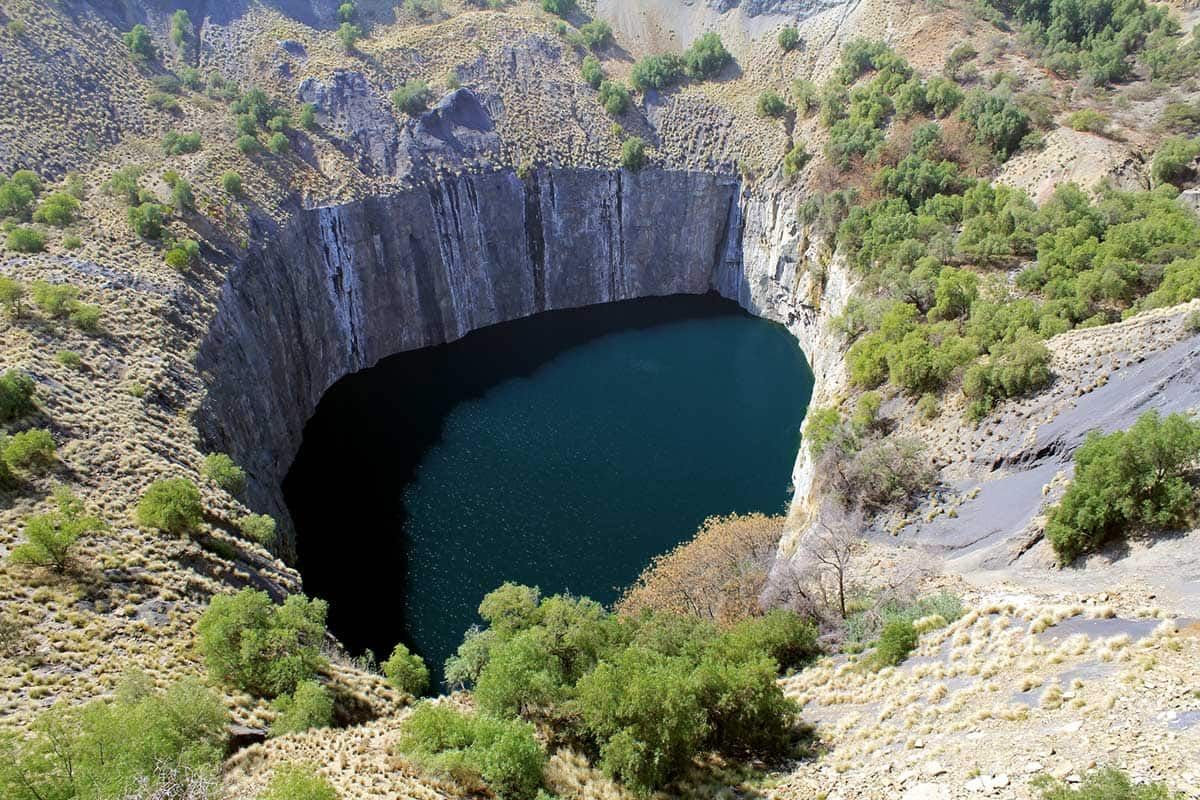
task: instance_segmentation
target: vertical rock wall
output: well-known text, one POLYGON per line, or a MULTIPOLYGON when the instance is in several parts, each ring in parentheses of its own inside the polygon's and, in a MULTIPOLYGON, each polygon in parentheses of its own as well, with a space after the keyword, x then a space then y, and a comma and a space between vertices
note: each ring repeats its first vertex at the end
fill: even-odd
MULTIPOLYGON (((693 172, 562 170, 540 170, 523 181, 511 172, 458 176, 416 190, 297 213, 288 226, 256 243, 254 253, 230 273, 198 362, 209 383, 198 424, 210 447, 230 453, 250 474, 249 505, 276 515, 291 530, 278 488, 300 445, 303 428, 324 392, 340 377, 369 366, 387 355, 455 340, 478 328, 546 311, 649 296, 718 291, 753 313, 788 325, 812 361, 817 376, 816 403, 837 383, 840 358, 829 359, 821 322, 827 313, 806 301, 822 293, 813 276, 797 266, 795 254, 804 251, 793 208, 774 195, 759 197, 743 191, 737 177, 693 172)), ((806 486, 802 455, 795 474, 799 485, 806 486)))

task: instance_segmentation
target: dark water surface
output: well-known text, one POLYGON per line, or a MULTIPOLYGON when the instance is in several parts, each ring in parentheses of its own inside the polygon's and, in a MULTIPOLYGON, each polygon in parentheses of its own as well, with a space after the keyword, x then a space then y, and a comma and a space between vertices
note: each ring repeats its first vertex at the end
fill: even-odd
POLYGON ((545 594, 568 591, 611 603, 652 558, 691 536, 706 515, 784 510, 804 412, 812 389, 812 375, 794 339, 780 326, 750 316, 716 296, 676 296, 555 312, 478 331, 453 344, 398 355, 340 381, 327 393, 305 431, 305 441, 283 487, 298 533, 299 564, 307 592, 330 600, 330 629, 354 652, 370 648, 382 660, 401 639, 426 658, 439 681, 442 665, 474 621, 481 596, 506 580, 538 585, 545 594))

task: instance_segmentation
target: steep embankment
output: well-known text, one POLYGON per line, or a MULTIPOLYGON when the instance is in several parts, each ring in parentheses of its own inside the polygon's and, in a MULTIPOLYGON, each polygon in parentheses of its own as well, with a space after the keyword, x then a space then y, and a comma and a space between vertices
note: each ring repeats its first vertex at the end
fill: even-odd
POLYGON ((304 425, 327 388, 344 375, 368 367, 387 355, 451 341, 481 327, 546 311, 648 296, 718 292, 758 315, 787 324, 813 358, 819 382, 838 360, 823 342, 820 310, 807 304, 809 277, 784 255, 797 232, 787 198, 746 193, 735 177, 693 172, 648 171, 640 173, 578 169, 544 170, 520 178, 508 171, 451 177, 414 190, 297 213, 286 227, 266 233, 249 258, 231 272, 197 362, 209 381, 198 424, 213 448, 230 453, 252 476, 250 503, 286 518, 278 487, 299 446, 304 425))

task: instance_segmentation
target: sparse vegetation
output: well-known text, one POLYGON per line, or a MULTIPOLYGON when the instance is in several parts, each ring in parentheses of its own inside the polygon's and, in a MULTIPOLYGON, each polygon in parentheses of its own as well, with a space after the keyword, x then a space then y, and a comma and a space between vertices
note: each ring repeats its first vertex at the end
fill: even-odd
POLYGON ((414 116, 425 111, 432 96, 432 92, 424 81, 418 79, 414 79, 405 82, 392 93, 392 102, 396 108, 406 114, 414 116))
POLYGON ((157 53, 148 29, 145 25, 137 24, 128 32, 123 35, 123 40, 131 56, 138 62, 149 62, 157 58, 157 53))
POLYGON ((787 53, 797 48, 801 42, 801 38, 798 29, 792 26, 785 26, 778 34, 777 40, 781 49, 787 53))
POLYGON ((316 769, 310 765, 287 764, 275 769, 266 791, 258 796, 257 800, 338 800, 339 796, 332 785, 317 773, 316 769))
POLYGON ((53 492, 57 510, 48 513, 31 516, 25 521, 24 532, 25 542, 14 548, 9 557, 12 563, 24 566, 47 568, 62 573, 70 566, 72 552, 81 539, 104 530, 105 524, 97 517, 86 514, 83 503, 68 489, 60 486, 53 492))
POLYGON ((779 118, 783 116, 787 113, 788 109, 786 102, 777 93, 768 90, 761 93, 756 102, 756 112, 759 117, 779 118))
POLYGON ((240 517, 237 523, 239 529, 244 536, 265 547, 270 547, 275 543, 277 523, 272 516, 265 514, 250 514, 240 517))
POLYGON ((278 696, 272 705, 278 715, 271 726, 271 734, 275 736, 291 733, 297 733, 313 728, 329 727, 333 724, 334 708, 333 697, 327 688, 316 681, 305 680, 298 683, 293 693, 278 696))
POLYGON ((622 142, 621 155, 621 166, 626 169, 632 172, 638 172, 644 165, 646 160, 645 149, 645 144, 643 140, 637 137, 632 137, 622 142))
POLYGON ((34 389, 34 381, 28 374, 20 370, 9 368, 0 377, 0 424, 18 420, 36 411, 36 405, 33 399, 34 389))
POLYGON ((429 673, 428 669, 420 657, 412 652, 402 643, 397 643, 386 661, 381 665, 383 673, 390 684, 400 690, 415 696, 420 696, 429 688, 429 673))
POLYGON ((40 252, 45 249, 46 237, 41 231, 30 227, 18 226, 11 229, 8 233, 5 245, 7 249, 15 252, 28 254, 40 252))
POLYGON ((614 81, 605 80, 600 83, 599 90, 599 98, 606 111, 610 116, 617 117, 624 113, 630 105, 630 95, 624 86, 614 81))

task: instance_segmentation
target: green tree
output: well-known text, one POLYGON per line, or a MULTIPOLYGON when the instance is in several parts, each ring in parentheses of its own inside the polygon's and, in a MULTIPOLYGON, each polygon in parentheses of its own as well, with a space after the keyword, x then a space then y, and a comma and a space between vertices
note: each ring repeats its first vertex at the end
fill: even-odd
POLYGON ((432 92, 423 80, 412 79, 405 82, 393 92, 392 97, 393 103, 397 109, 411 116, 415 116, 425 111, 432 96, 432 92))
POLYGON ((1177 183, 1190 176, 1193 172, 1191 164, 1200 154, 1200 140, 1179 136, 1166 139, 1155 153, 1151 168, 1151 175, 1156 184, 1177 183))
POLYGON ((702 80, 713 77, 733 60, 731 55, 725 48, 718 34, 714 32, 708 32, 697 38, 684 54, 683 58, 688 74, 695 79, 702 80))
POLYGON ((960 116, 972 126, 977 142, 987 146, 1002 160, 1006 160, 1017 148, 1021 140, 1029 130, 1029 117, 1008 95, 997 91, 987 92, 976 90, 968 95, 960 110, 960 116))
POLYGON ((200 249, 198 243, 190 239, 184 239, 167 249, 164 255, 164 262, 178 271, 184 271, 198 264, 200 259, 200 249))
POLYGON ((585 81, 594 89, 599 89, 604 80, 604 73, 600 62, 595 56, 589 55, 582 60, 581 73, 585 81))
POLYGON ((580 36, 589 49, 598 50, 612 42, 613 36, 611 26, 604 20, 595 18, 579 28, 580 36))
POLYGON ((761 117, 779 118, 785 115, 788 109, 785 101, 774 91, 767 90, 760 94, 756 102, 756 114, 761 117))
POLYGON ((57 192, 45 197, 33 214, 34 221, 52 225, 59 227, 63 227, 75 221, 79 212, 80 204, 76 198, 67 192, 57 192))
POLYGON ((808 152, 804 142, 797 142, 785 156, 783 162, 783 173, 785 178, 791 178, 798 174, 808 164, 812 157, 808 152))
POLYGON ((236 197, 241 196, 243 189, 242 179, 239 173, 232 171, 228 171, 222 174, 221 182, 222 188, 227 194, 236 197))
POLYGON ((199 525, 203 517, 203 508, 199 491, 193 482, 185 478, 173 478, 156 481, 149 486, 139 502, 136 511, 138 525, 174 534, 182 534, 190 531, 199 525))
POLYGON ((161 142, 164 152, 167 156, 185 154, 198 151, 201 146, 201 136, 198 132, 182 133, 175 131, 168 131, 161 142))
POLYGON ((1057 555, 1064 563, 1097 548, 1111 538, 1135 526, 1163 529, 1177 529, 1189 523, 1196 513, 1197 495, 1192 481, 1195 464, 1200 455, 1200 422, 1181 414, 1173 414, 1163 418, 1155 411, 1148 411, 1128 430, 1105 435, 1094 431, 1076 452, 1074 478, 1060 502, 1050 513, 1046 534, 1057 555))
POLYGON ((383 672, 389 683, 401 691, 418 697, 425 692, 429 685, 429 671, 421 658, 411 651, 402 643, 397 643, 389 657, 382 665, 383 672))
POLYGON ((624 113, 628 108, 631 102, 629 92, 623 85, 615 81, 603 80, 599 87, 599 98, 606 111, 610 116, 617 117, 624 113))
POLYGON ((6 240, 5 245, 8 250, 21 253, 36 253, 45 250, 46 236, 40 231, 34 228, 18 226, 9 230, 6 240))
POLYGON ((266 790, 258 796, 257 800, 339 800, 339 796, 333 786, 317 772, 315 767, 308 765, 286 764, 275 769, 266 790))
POLYGON ((128 208, 127 217, 130 226, 139 237, 149 240, 158 240, 161 236, 165 219, 165 207, 157 202, 144 202, 128 208))
POLYGON ((684 76, 686 65, 682 58, 673 54, 659 54, 645 57, 636 63, 632 69, 630 80, 634 88, 643 92, 649 89, 662 89, 680 81, 684 76))
POLYGON ((128 32, 123 35, 123 40, 129 52, 135 61, 145 62, 154 60, 157 56, 149 31, 145 25, 137 24, 128 32))
POLYGON ((20 219, 26 219, 31 210, 36 194, 26 182, 16 180, 15 178, 7 179, 0 178, 0 217, 14 217, 20 219))
POLYGON ((26 286, 19 281, 5 276, 0 276, 0 302, 13 318, 20 318, 23 314, 24 309, 22 304, 27 292, 26 286))
POLYGON ((71 561, 71 552, 80 539, 106 529, 103 521, 97 517, 86 514, 83 503, 74 496, 68 488, 60 486, 55 489, 54 498, 58 509, 48 513, 31 516, 26 520, 24 530, 25 542, 13 548, 8 559, 18 565, 48 568, 60 573, 66 570, 71 561))
POLYGON ((645 143, 640 137, 632 137, 622 142, 621 155, 621 166, 626 169, 632 172, 638 172, 644 165, 646 160, 645 149, 645 143))
POLYGON ((310 103, 305 103, 301 105, 299 116, 299 126, 305 130, 310 131, 317 129, 316 112, 316 108, 314 104, 310 103))
POLYGON ((356 11, 354 4, 351 2, 345 2, 338 6, 338 17, 340 22, 349 22, 353 21, 356 11))
POLYGON ((575 0, 541 0, 541 7, 545 12, 564 17, 576 7, 575 0))
POLYGON ((284 155, 290 150, 290 141, 284 133, 278 132, 271 135, 267 145, 269 150, 275 155, 284 155))
POLYGON ((801 39, 798 29, 793 26, 786 26, 779 31, 778 38, 778 43, 781 49, 785 52, 789 52, 795 49, 800 45, 801 39))
POLYGON ((178 214, 190 210, 194 210, 195 206, 195 197, 193 191, 189 182, 181 178, 175 182, 171 188, 171 204, 178 214))
POLYGON ((277 525, 275 520, 270 515, 264 514, 259 515, 249 514, 238 518, 237 525, 243 535, 265 547, 270 547, 275 543, 277 525))
POLYGON ((362 35, 362 30, 358 26, 348 22, 342 22, 338 29, 336 34, 339 42, 345 52, 350 53, 354 51, 357 41, 362 35))
POLYGON ((313 728, 325 728, 333 725, 334 711, 334 698, 326 687, 314 680, 305 680, 298 683, 293 693, 280 695, 271 705, 278 715, 271 725, 271 734, 275 736, 291 733, 298 733, 313 728))
POLYGON ((32 413, 37 409, 33 399, 35 381, 25 372, 11 368, 0 375, 0 422, 5 423, 15 421, 32 413))
POLYGON ((202 468, 202 474, 224 490, 234 495, 238 495, 245 489, 246 481, 246 473, 225 453, 211 453, 205 457, 202 468))
POLYGON ((865 663, 870 667, 877 670, 887 666, 895 666, 903 662, 918 644, 918 634, 911 621, 904 619, 893 619, 884 624, 874 651, 865 663))
POLYGON ((546 758, 531 724, 518 720, 504 720, 482 714, 468 715, 447 705, 422 702, 402 725, 398 749, 429 771, 450 777, 469 791, 484 788, 502 800, 534 800, 541 785, 546 758))
POLYGON ((325 663, 320 651, 325 635, 326 603, 318 599, 310 600, 302 595, 289 595, 281 605, 274 604, 265 592, 246 588, 234 595, 215 595, 197 625, 200 648, 209 671, 214 680, 260 697, 272 697, 293 692, 300 682, 311 679, 325 663))
POLYGON ((172 42, 178 47, 182 48, 191 39, 193 30, 191 21, 188 12, 183 9, 178 9, 173 14, 171 20, 171 30, 170 34, 172 42))
POLYGON ((54 464, 56 457, 56 448, 52 435, 47 429, 33 428, 10 435, 5 439, 0 437, 3 447, 2 456, 8 465, 32 471, 44 471, 54 464))

